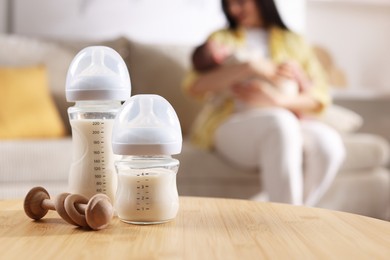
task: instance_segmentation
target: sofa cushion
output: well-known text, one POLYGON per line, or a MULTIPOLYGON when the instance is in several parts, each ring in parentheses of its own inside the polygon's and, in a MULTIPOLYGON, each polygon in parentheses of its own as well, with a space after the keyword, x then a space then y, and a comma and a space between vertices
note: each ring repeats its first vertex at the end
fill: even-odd
POLYGON ((6 140, 0 141, 0 183, 11 182, 24 182, 57 181, 63 181, 67 182, 69 172, 72 158, 72 144, 70 136, 65 138, 58 139, 24 140, 6 140))
POLYGON ((66 41, 50 39, 41 39, 18 35, 12 35, 0 34, 0 66, 32 66, 42 64, 46 66, 48 73, 48 79, 50 90, 60 113, 61 117, 67 128, 69 134, 70 132, 70 127, 68 120, 67 108, 73 104, 66 102, 65 93, 65 87, 67 71, 71 62, 77 53, 84 48, 93 45, 102 45, 110 47, 114 49, 126 60, 129 54, 129 41, 125 38, 121 37, 104 41, 66 41))
POLYGON ((388 141, 382 137, 377 135, 369 134, 357 133, 353 133, 355 134, 344 135, 342 139, 343 139, 346 149, 346 157, 341 169, 341 171, 351 171, 356 170, 367 169, 376 167, 381 166, 385 166, 389 162, 390 150, 388 141))
POLYGON ((363 119, 360 115, 353 111, 349 109, 336 105, 331 104, 328 108, 322 115, 319 119, 323 122, 327 124, 335 129, 341 133, 348 133, 356 131, 361 127, 363 123, 363 119))
POLYGON ((249 198, 257 194, 260 190, 260 181, 259 176, 256 171, 247 171, 238 168, 224 160, 215 153, 199 149, 190 144, 189 140, 185 139, 183 143, 183 148, 181 154, 173 156, 180 161, 180 165, 177 177, 178 190, 180 195, 197 196, 225 197, 238 198, 249 198))
MULTIPOLYGON (((202 196, 236 198, 245 199, 254 198, 261 190, 261 184, 259 174, 254 171, 247 171, 237 168, 225 161, 221 160, 216 154, 198 149, 192 146, 185 140, 182 153, 174 156, 181 161, 177 178, 177 182, 179 194, 183 196, 202 196)), ((354 158, 349 158, 346 162, 346 167, 337 175, 331 188, 317 206, 330 209, 346 211, 384 219, 386 216, 386 207, 388 207, 390 199, 390 175, 388 169, 381 167, 372 167, 357 169, 358 165, 351 164, 350 160, 354 158)), ((372 144, 375 143, 383 145, 382 141, 371 135, 362 135, 357 137, 358 141, 353 138, 347 140, 347 149, 355 148, 360 145, 367 146, 367 153, 374 152, 373 157, 378 155, 372 144)), ((371 163, 366 161, 359 165, 365 167, 371 163)), ((360 154, 355 156, 362 156, 367 155, 363 150, 360 154)), ((356 160, 362 160, 362 157, 355 157, 356 160)), ((378 160, 376 164, 385 162, 378 160)), ((385 152, 386 148, 381 151, 385 152)))
POLYGON ((390 174, 388 169, 379 167, 377 168, 347 171, 337 176, 334 182, 317 206, 323 208, 353 213, 386 220, 390 220, 390 213, 389 209, 390 201, 390 174))
MULTIPOLYGON (((230 163, 219 156, 215 153, 196 148, 190 142, 186 138, 183 143, 182 153, 174 156, 180 161, 180 165, 178 177, 178 183, 184 184, 195 182, 202 183, 205 185, 209 185, 213 183, 244 183, 250 187, 259 185, 259 178, 257 172, 253 170, 242 169, 237 166, 230 163)), ((385 165, 389 160, 389 145, 387 141, 381 137, 369 134, 355 134, 342 137, 347 151, 346 158, 340 170, 341 175, 345 172, 358 172, 367 169, 371 169, 385 165)))
POLYGON ((190 56, 194 46, 176 45, 158 45, 146 44, 130 41, 130 54, 126 61, 129 69, 132 85, 132 94, 157 94, 162 96, 169 101, 177 112, 182 128, 183 134, 188 133, 193 120, 199 110, 199 104, 185 95, 181 89, 182 81, 187 69, 189 68, 190 56))
POLYGON ((35 66, 31 67, 0 67, 0 87, 2 94, 0 97, 0 138, 5 139, 59 137, 64 136, 65 132, 64 125, 54 104, 52 97, 48 88, 46 68, 43 66, 35 66))
POLYGON ((0 199, 24 199, 28 192, 30 190, 34 187, 39 186, 44 187, 49 193, 52 198, 60 194, 60 193, 67 192, 68 188, 68 184, 66 180, 58 181, 52 181, 43 180, 39 181, 20 181, 0 182, 0 199))
MULTIPOLYGON (((0 66, 32 66, 42 64, 46 66, 48 73, 48 81, 51 93, 58 108, 62 119, 64 123, 68 122, 68 117, 66 109, 69 105, 66 101, 64 92, 67 70, 74 56, 74 52, 58 45, 41 39, 36 39, 31 37, 16 35, 0 35, 0 66)), ((69 124, 67 126, 68 132, 70 132, 69 124)))

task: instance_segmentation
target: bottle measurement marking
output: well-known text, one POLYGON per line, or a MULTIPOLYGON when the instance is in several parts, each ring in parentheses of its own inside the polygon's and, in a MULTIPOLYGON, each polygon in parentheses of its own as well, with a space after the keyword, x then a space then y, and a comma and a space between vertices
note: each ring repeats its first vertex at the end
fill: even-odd
POLYGON ((96 121, 92 121, 92 128, 91 132, 94 137, 92 141, 93 147, 93 153, 96 157, 93 161, 93 167, 95 178, 96 192, 106 193, 107 189, 107 182, 105 152, 106 145, 104 140, 105 136, 104 137, 105 129, 104 122, 96 121))
POLYGON ((150 201, 151 199, 149 193, 150 195, 149 186, 150 178, 148 177, 150 174, 146 172, 143 172, 136 175, 137 179, 138 178, 136 187, 137 191, 137 195, 136 199, 137 201, 136 205, 136 210, 139 211, 145 211, 150 210, 150 201))

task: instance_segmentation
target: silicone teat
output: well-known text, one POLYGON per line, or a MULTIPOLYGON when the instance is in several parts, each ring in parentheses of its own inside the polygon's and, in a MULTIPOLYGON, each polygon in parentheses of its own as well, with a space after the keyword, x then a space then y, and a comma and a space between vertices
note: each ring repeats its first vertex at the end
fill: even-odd
POLYGON ((143 99, 139 104, 139 113, 131 122, 132 124, 137 126, 138 127, 158 127, 161 123, 159 119, 158 119, 153 111, 153 99, 143 99))
POLYGON ((181 152, 182 140, 181 130, 179 120, 173 108, 167 100, 157 95, 135 95, 130 98, 123 106, 116 117, 113 128, 113 136, 112 140, 113 150, 114 154, 129 155, 134 155, 177 154, 181 152))
POLYGON ((81 72, 79 76, 94 76, 98 75, 103 76, 115 76, 115 73, 105 65, 104 60, 105 59, 103 50, 101 49, 93 49, 92 52, 91 60, 91 64, 85 69, 81 72))
POLYGON ((114 50, 110 48, 102 46, 94 46, 92 47, 88 47, 79 52, 73 60, 69 68, 66 85, 66 96, 68 101, 91 100, 125 100, 130 97, 130 91, 131 87, 129 74, 126 65, 120 55, 114 50))

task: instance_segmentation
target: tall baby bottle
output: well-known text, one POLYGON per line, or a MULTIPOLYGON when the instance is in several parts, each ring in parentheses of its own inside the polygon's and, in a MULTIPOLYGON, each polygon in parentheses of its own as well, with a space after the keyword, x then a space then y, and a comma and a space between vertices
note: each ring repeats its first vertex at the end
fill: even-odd
POLYGON ((115 117, 121 106, 121 101, 127 100, 130 96, 131 87, 129 74, 126 66, 120 55, 113 49, 101 46, 92 46, 81 50, 74 58, 69 68, 66 83, 66 97, 68 102, 75 102, 75 105, 68 109, 69 118, 72 129, 73 157, 69 175, 69 192, 81 194, 89 198, 98 193, 107 194, 113 202, 117 186, 117 178, 114 165, 114 157, 111 144, 112 128, 115 117))
POLYGON ((122 156, 115 164, 118 176, 118 188, 114 206, 119 218, 124 222, 135 224, 154 224, 166 222, 172 220, 176 217, 179 206, 179 200, 176 182, 176 176, 180 162, 170 156, 181 152, 182 144, 182 135, 179 121, 175 111, 168 101, 157 95, 135 95, 125 102, 122 109, 116 117, 113 129, 112 145, 114 153, 122 156))

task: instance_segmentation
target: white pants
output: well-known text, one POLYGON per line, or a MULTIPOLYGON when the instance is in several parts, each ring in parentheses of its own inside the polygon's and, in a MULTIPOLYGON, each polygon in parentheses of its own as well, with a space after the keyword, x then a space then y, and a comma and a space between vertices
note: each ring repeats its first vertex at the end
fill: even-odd
POLYGON ((216 151, 228 160, 237 165, 246 168, 254 168, 259 170, 263 190, 270 201, 300 205, 315 206, 320 199, 328 189, 339 169, 345 155, 345 150, 341 138, 337 132, 323 123, 312 120, 298 120, 294 114, 287 110, 279 108, 262 108, 234 114, 218 128, 215 134, 215 143, 216 151))

